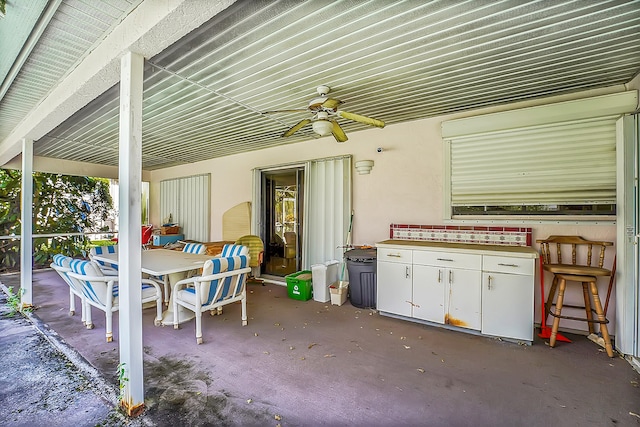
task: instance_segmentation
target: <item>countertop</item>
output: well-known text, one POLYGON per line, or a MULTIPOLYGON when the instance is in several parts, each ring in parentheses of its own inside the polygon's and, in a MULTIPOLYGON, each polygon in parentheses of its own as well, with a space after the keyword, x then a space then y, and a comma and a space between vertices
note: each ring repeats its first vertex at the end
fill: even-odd
POLYGON ((472 251, 490 255, 500 252, 519 257, 532 258, 538 258, 539 254, 535 249, 529 246, 485 245, 487 244, 459 243, 408 240, 390 239, 376 243, 376 247, 402 247, 423 248, 433 250, 453 252, 465 252, 472 251))

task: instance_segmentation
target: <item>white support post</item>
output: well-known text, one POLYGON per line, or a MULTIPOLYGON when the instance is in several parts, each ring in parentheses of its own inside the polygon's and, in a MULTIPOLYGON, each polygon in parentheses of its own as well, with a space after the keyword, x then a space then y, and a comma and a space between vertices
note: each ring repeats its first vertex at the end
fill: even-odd
POLYGON ((21 274, 20 278, 21 284, 21 307, 29 307, 33 305, 32 284, 33 254, 33 151, 33 141, 26 138, 22 140, 22 164, 21 219, 21 249, 20 256, 21 274))
POLYGON ((139 54, 127 52, 121 60, 119 135, 119 268, 119 324, 120 362, 125 374, 123 401, 119 402, 131 417, 136 415, 144 408, 143 365, 141 267, 141 209, 142 177, 142 121, 143 75, 144 58, 139 54))

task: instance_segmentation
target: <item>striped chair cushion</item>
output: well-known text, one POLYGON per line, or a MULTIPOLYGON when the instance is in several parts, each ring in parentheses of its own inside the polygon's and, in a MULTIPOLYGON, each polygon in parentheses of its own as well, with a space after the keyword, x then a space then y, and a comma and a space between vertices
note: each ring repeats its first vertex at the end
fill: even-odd
POLYGON ((206 252, 206 246, 202 244, 196 243, 188 243, 183 247, 183 252, 187 253, 198 254, 205 254, 206 252))
POLYGON ((249 250, 246 246, 234 244, 225 244, 221 253, 219 257, 230 257, 242 255, 249 255, 249 250))
POLYGON ((52 260, 55 265, 61 267, 66 268, 70 268, 70 263, 72 259, 72 258, 69 257, 61 254, 57 254, 53 256, 52 260))
POLYGON ((117 246, 115 245, 108 245, 106 246, 100 246, 92 248, 93 249, 95 254, 101 255, 109 253, 112 254, 117 253, 117 246))
MULTIPOLYGON (((94 283, 86 279, 83 283, 83 292, 86 297, 95 302, 106 305, 106 282, 96 282, 94 283)), ((98 265, 91 261, 77 259, 73 259, 70 263, 71 272, 72 270, 76 274, 93 277, 100 277, 104 276, 98 265)), ((113 286, 113 297, 118 297, 118 288, 117 284, 113 286)))
MULTIPOLYGON (((207 275, 216 274, 243 268, 248 267, 248 256, 242 254, 241 256, 223 257, 217 257, 205 262, 203 269, 203 276, 207 275)), ((217 279, 203 285, 202 290, 201 301, 202 305, 208 305, 212 303, 221 280, 217 279)), ((217 302, 234 295, 230 295, 231 286, 234 282, 233 277, 228 277, 223 280, 222 286, 223 286, 222 292, 217 302)), ((185 288, 183 298, 192 304, 195 303, 195 288, 185 288)), ((240 275, 240 282, 244 283, 246 274, 240 275)))
MULTIPOLYGON (((117 253, 117 245, 108 245, 106 246, 100 246, 91 248, 90 253, 92 255, 114 254, 117 253)), ((107 263, 103 261, 95 260, 100 265, 109 269, 117 271, 118 269, 118 264, 107 263)))

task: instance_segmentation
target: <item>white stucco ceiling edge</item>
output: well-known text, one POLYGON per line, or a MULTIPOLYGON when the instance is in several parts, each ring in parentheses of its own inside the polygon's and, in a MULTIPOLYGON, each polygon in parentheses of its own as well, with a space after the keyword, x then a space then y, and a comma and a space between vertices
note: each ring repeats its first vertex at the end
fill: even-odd
POLYGON ((198 27, 231 5, 235 0, 202 1, 186 0, 158 0, 142 3, 126 18, 73 70, 41 101, 9 135, 4 141, 0 142, 0 165, 5 165, 21 152, 23 138, 36 141, 119 81, 120 75, 120 58, 129 50, 149 58, 159 53, 192 30, 198 27))

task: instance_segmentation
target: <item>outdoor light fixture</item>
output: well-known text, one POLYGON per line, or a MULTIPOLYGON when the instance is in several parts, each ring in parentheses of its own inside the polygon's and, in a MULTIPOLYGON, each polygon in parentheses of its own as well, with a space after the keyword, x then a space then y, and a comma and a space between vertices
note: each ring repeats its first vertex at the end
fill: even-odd
POLYGON ((370 160, 364 160, 356 162, 355 163, 355 167, 359 174, 369 174, 374 164, 374 161, 370 160))

